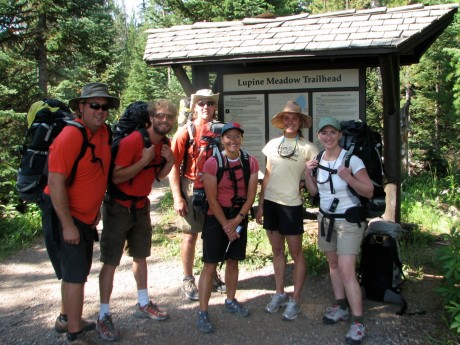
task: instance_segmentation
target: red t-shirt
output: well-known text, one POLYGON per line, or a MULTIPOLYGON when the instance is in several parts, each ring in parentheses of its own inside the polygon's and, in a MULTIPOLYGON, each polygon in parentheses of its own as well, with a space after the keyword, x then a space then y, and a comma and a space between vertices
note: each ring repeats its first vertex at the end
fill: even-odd
MULTIPOLYGON (((100 158, 100 161, 92 162, 92 150, 88 147, 83 158, 79 161, 76 175, 73 184, 67 188, 71 215, 86 224, 92 224, 95 220, 105 193, 110 164, 110 156, 109 133, 106 126, 102 126, 94 135, 87 128, 86 130, 89 142, 95 145, 94 153, 96 157, 100 158)), ((79 129, 73 126, 66 126, 50 146, 48 166, 49 172, 58 173, 62 174, 68 177, 79 154, 83 143, 83 137, 79 129)), ((45 189, 45 193, 50 194, 49 185, 45 189)), ((74 120, 83 124, 81 120, 74 120)))
MULTIPOLYGON (((153 166, 142 170, 130 180, 121 183, 116 186, 126 194, 134 196, 147 196, 150 194, 159 166, 163 160, 161 153, 163 143, 155 146, 155 156, 149 165, 155 165, 153 166)), ((141 159, 144 146, 144 141, 139 131, 135 131, 121 140, 119 146, 117 155, 115 159, 115 165, 125 168, 132 165, 141 159)), ((128 200, 123 201, 117 199, 116 201, 120 204, 126 207, 131 207, 132 201, 128 200)), ((145 199, 136 203, 136 208, 140 208, 144 207, 147 200, 145 199)))
MULTIPOLYGON (((231 201, 235 194, 232 182, 228 171, 224 171, 222 178, 218 185, 217 202, 223 207, 231 207, 232 203, 231 201)), ((239 197, 246 198, 247 194, 244 178, 243 168, 233 170, 235 174, 235 179, 237 182, 237 192, 239 197)), ((211 157, 206 162, 203 169, 203 172, 215 176, 217 175, 218 165, 217 161, 215 157, 211 157)), ((250 175, 258 173, 259 167, 257 159, 253 156, 249 156, 250 170, 250 175)), ((242 162, 239 160, 232 162, 228 161, 230 167, 234 167, 238 165, 242 166, 242 162)), ((210 207, 208 213, 208 214, 212 214, 210 207)))

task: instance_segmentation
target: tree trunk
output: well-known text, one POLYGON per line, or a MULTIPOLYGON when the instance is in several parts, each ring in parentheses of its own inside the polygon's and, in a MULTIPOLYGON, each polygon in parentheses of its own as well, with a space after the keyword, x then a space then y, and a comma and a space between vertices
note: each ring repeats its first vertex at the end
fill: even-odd
POLYGON ((409 84, 405 86, 405 92, 406 96, 405 97, 406 101, 401 110, 401 114, 402 126, 401 131, 402 143, 402 154, 403 158, 402 165, 402 173, 410 175, 409 153, 409 149, 408 136, 410 112, 411 96, 411 85, 409 84))
POLYGON ((39 13, 38 28, 37 46, 38 50, 37 52, 38 64, 38 76, 39 88, 42 94, 42 97, 48 97, 47 86, 48 82, 47 69, 47 59, 46 36, 47 29, 46 20, 46 13, 39 13))

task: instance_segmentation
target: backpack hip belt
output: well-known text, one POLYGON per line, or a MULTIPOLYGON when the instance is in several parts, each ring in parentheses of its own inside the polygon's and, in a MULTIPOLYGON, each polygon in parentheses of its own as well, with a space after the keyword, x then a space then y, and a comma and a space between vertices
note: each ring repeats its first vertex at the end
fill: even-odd
POLYGON ((363 207, 359 206, 355 206, 357 207, 352 207, 346 210, 346 212, 341 214, 336 214, 328 213, 319 208, 319 211, 323 216, 321 223, 321 236, 324 237, 326 236, 326 242, 330 242, 334 224, 336 218, 342 218, 346 220, 351 223, 356 223, 361 228, 361 221, 365 221, 365 217, 363 215, 363 207), (324 225, 324 220, 325 218, 329 219, 329 224, 328 226, 327 235, 325 234, 324 225))

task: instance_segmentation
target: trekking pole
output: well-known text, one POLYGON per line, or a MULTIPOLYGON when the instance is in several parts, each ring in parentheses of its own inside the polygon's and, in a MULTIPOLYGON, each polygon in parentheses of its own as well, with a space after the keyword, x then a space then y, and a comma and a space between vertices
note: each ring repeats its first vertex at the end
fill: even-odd
MULTIPOLYGON (((221 272, 223 264, 227 256, 228 252, 230 246, 233 241, 229 241, 228 246, 227 244, 226 250, 224 254, 223 259, 220 264, 219 267, 217 274, 217 276, 219 280, 219 282, 222 282, 220 273, 218 272, 221 272)), ((240 224, 235 230, 237 234, 240 234, 243 228, 240 224)))

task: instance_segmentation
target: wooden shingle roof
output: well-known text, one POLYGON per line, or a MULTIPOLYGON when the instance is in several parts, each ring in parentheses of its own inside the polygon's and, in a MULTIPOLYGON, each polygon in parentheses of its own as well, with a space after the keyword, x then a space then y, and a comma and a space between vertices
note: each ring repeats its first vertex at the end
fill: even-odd
POLYGON ((458 4, 430 6, 415 5, 393 8, 382 7, 366 10, 352 10, 314 15, 305 14, 269 19, 248 18, 241 21, 223 22, 199 22, 192 25, 175 26, 168 28, 148 30, 148 38, 143 59, 150 65, 163 66, 178 64, 185 65, 240 62, 254 62, 264 60, 276 61, 296 58, 305 59, 331 57, 337 58, 395 53, 401 56, 407 55, 409 60, 417 60, 452 20, 458 8, 458 4))

